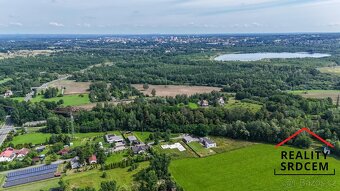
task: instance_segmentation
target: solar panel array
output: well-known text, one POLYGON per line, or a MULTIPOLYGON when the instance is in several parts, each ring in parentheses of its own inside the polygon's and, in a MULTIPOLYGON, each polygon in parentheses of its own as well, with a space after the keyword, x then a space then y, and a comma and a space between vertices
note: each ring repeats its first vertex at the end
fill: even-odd
POLYGON ((51 178, 53 178, 58 166, 57 164, 50 164, 52 165, 47 165, 35 168, 13 172, 8 174, 6 182, 3 187, 9 187, 13 186, 27 183, 37 181, 46 179, 51 178))

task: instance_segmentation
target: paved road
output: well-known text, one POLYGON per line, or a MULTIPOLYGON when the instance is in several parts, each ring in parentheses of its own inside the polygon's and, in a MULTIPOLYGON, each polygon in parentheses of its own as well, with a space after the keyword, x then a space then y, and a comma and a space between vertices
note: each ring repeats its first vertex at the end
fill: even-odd
POLYGON ((9 132, 14 129, 13 125, 10 119, 10 116, 6 116, 5 122, 0 128, 0 147, 6 139, 9 132))

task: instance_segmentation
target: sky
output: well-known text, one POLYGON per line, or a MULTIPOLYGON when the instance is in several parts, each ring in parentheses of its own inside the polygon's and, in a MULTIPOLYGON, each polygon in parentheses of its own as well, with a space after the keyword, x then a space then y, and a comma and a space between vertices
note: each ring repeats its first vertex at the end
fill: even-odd
POLYGON ((0 0, 0 34, 189 34, 244 33, 283 33, 306 32, 340 32, 340 0, 0 0))

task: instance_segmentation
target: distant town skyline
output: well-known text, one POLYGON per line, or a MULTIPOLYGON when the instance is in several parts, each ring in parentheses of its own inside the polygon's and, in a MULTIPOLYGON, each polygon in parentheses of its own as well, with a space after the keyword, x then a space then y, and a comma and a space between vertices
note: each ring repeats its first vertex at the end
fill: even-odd
POLYGON ((9 1, 0 0, 0 34, 188 34, 263 33, 284 33, 307 32, 340 32, 340 0, 208 0, 102 0, 98 1, 84 0, 13 0, 9 1))

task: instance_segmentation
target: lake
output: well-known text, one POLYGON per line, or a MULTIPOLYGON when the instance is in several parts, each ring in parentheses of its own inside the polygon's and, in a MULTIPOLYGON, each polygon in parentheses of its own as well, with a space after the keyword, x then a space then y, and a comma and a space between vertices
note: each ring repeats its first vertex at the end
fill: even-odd
POLYGON ((293 53, 284 52, 280 53, 272 53, 268 52, 266 53, 251 53, 235 54, 237 53, 227 54, 221 55, 215 58, 214 59, 214 60, 221 61, 256 61, 264 59, 281 58, 279 59, 292 58, 319 58, 332 56, 330 54, 314 53, 301 52, 293 53))

